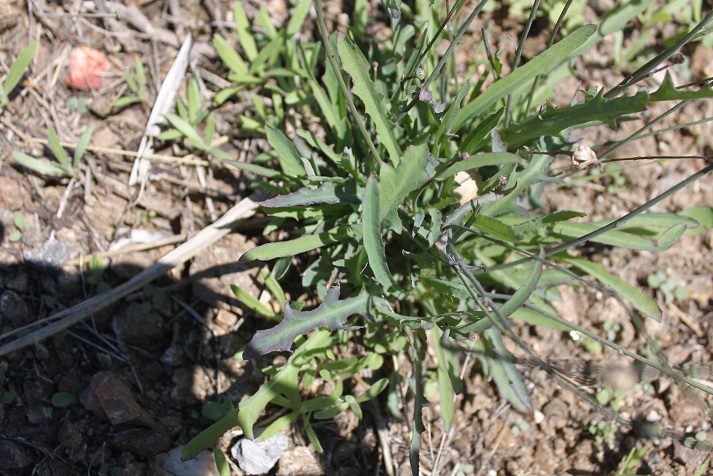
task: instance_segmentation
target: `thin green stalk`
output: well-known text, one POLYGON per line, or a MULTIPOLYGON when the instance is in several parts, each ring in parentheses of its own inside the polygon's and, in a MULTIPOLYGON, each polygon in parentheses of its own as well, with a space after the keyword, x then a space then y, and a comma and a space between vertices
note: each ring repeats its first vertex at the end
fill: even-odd
MULTIPOLYGON (((338 81, 340 87, 344 93, 347 105, 354 118, 357 125, 373 156, 380 166, 384 164, 365 126, 362 118, 354 103, 350 92, 342 77, 341 71, 337 63, 335 54, 331 47, 325 23, 321 0, 315 0, 315 5, 317 16, 319 32, 322 37, 322 41, 325 47, 328 59, 338 81)), ((368 164, 369 172, 374 169, 373 164, 368 164)))
POLYGON ((419 476, 420 472, 419 469, 420 465, 419 452, 421 444, 421 434, 425 430, 422 417, 422 411, 424 403, 423 368, 422 362, 424 361, 425 353, 418 331, 416 331, 414 336, 411 354, 414 370, 414 407, 412 435, 409 452, 409 458, 413 476, 419 476))
MULTIPOLYGON (((592 232, 567 242, 545 251, 544 256, 550 256, 590 240, 610 231, 614 230, 623 226, 626 222, 648 210, 673 194, 699 179, 713 170, 713 165, 710 165, 699 171, 693 174, 686 179, 632 211, 618 219, 592 232)), ((491 267, 489 271, 497 271, 521 265, 530 261, 529 257, 519 260, 491 267)))
POLYGON ((484 28, 481 28, 481 34, 483 41, 484 48, 486 53, 486 56, 491 67, 493 73, 494 81, 498 81, 501 77, 498 71, 495 66, 494 57, 492 53, 486 33, 484 28))
POLYGON ((531 307, 537 311, 561 324, 566 326, 606 346, 611 348, 619 353, 651 367, 677 380, 707 393, 713 395, 713 388, 698 382, 690 378, 680 374, 669 367, 658 363, 630 351, 626 348, 618 345, 561 317, 538 308, 531 307))
MULTIPOLYGON (((682 124, 678 124, 674 126, 669 127, 660 129, 641 135, 637 135, 637 139, 644 139, 653 136, 655 136, 669 132, 675 131, 684 128, 690 128, 690 127, 707 123, 713 121, 713 117, 707 118, 682 124)), ((637 131, 637 134, 643 131, 637 131)), ((611 152, 607 151, 607 155, 611 152)))
MULTIPOLYGON (((445 53, 429 77, 423 84, 422 89, 427 89, 438 74, 464 34, 472 22, 484 7, 488 0, 482 0, 476 7, 469 17, 459 29, 454 37, 445 53)), ((396 118, 395 121, 401 120, 415 105, 419 101, 417 94, 412 100, 396 118)))
POLYGON ((420 65, 427 54, 433 47, 435 43, 455 12, 461 8, 466 0, 459 0, 449 11, 446 17, 442 22, 432 39, 431 39, 416 63, 415 67, 416 69, 420 65))
POLYGON ((622 93, 625 89, 647 77, 651 73, 664 61, 679 51, 681 48, 698 35, 713 22, 713 10, 704 17, 704 19, 690 31, 687 35, 674 45, 655 57, 625 79, 618 85, 603 95, 607 99, 615 97, 622 93))
MULTIPOLYGON (((516 70, 519 65, 525 42, 528 36, 536 15, 541 0, 535 0, 531 11, 516 50, 513 63, 512 70, 516 70)), ((512 98, 512 94, 509 94, 506 99, 505 114, 505 127, 508 127, 510 123, 510 107, 512 98)))
MULTIPOLYGON (((553 44, 565 17, 570 7, 574 0, 568 0, 559 16, 557 20, 551 36, 548 42, 547 49, 549 49, 553 44)), ((535 89, 541 75, 537 75, 533 81, 529 96, 528 97, 528 102, 525 110, 529 111, 532 104, 532 100, 534 96, 535 89)))

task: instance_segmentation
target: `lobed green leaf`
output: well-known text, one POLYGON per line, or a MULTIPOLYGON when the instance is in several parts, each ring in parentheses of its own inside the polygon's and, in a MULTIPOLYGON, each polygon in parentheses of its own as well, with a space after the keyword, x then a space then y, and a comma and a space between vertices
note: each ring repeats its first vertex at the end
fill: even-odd
POLYGON ((387 116, 386 109, 382 103, 384 99, 382 95, 377 92, 370 76, 371 69, 359 50, 346 35, 339 33, 337 40, 337 49, 344 69, 353 80, 353 93, 360 98, 365 106, 367 114, 374 123, 378 137, 387 150, 390 158, 390 163, 394 165, 398 164, 401 152, 394 133, 395 125, 387 116))
POLYGON ((306 334, 319 327, 325 327, 332 330, 337 330, 342 328, 350 316, 357 313, 366 316, 368 312, 369 295, 365 293, 353 298, 339 300, 340 286, 335 286, 328 290, 324 300, 317 308, 310 311, 299 311, 288 305, 285 309, 283 320, 273 328, 256 332, 243 353, 243 359, 248 360, 276 351, 288 351, 297 337, 306 334))
POLYGON ((712 98, 713 96, 713 91, 709 88, 702 88, 697 91, 684 91, 676 88, 669 72, 667 72, 663 82, 657 91, 651 94, 650 99, 652 101, 681 100, 690 100, 712 98))
POLYGON ((359 203, 354 190, 349 190, 345 187, 337 187, 334 182, 326 182, 316 188, 309 188, 305 187, 286 195, 281 195, 259 202, 260 206, 272 208, 277 207, 288 207, 303 206, 319 204, 334 204, 344 202, 359 203))

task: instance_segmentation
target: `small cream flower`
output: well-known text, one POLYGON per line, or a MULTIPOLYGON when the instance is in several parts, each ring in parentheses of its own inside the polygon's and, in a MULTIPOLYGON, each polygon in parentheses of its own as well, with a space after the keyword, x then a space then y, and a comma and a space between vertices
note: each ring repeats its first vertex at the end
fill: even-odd
POLYGON ((591 166, 595 165, 602 169, 602 166, 596 154, 589 145, 583 143, 576 148, 572 156, 573 165, 580 170, 585 170, 591 166))

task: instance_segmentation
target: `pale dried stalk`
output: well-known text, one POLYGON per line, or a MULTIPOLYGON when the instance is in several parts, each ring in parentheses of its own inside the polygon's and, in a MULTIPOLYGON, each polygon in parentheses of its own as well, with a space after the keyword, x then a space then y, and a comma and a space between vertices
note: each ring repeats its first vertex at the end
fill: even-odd
POLYGON ((141 288, 161 276, 169 270, 191 259, 202 250, 214 243, 231 231, 240 221, 250 217, 254 214, 258 206, 256 202, 266 198, 258 194, 243 199, 218 220, 200 231, 189 240, 176 248, 157 261, 154 265, 140 273, 132 279, 108 292, 87 300, 73 307, 51 316, 47 320, 56 321, 36 331, 8 343, 0 347, 0 357, 8 354, 52 336, 107 307, 117 301, 141 288))

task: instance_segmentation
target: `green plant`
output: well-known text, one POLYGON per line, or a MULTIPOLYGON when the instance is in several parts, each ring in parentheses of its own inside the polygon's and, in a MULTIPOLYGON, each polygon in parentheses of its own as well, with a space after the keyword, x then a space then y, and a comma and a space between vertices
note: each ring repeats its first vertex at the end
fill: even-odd
POLYGON ((624 391, 620 390, 616 390, 609 385, 602 385, 598 390, 596 396, 597 402, 601 405, 608 405, 617 412, 620 409, 627 395, 624 391))
POLYGON ((21 80, 26 72, 34 56, 35 51, 37 47, 37 43, 33 42, 26 47, 18 56, 9 70, 4 80, 0 84, 0 114, 9 103, 10 96, 21 80))
POLYGON ((126 95, 119 98, 112 103, 112 108, 119 109, 138 103, 144 103, 146 100, 146 81, 145 72, 139 56, 135 56, 135 61, 134 72, 132 75, 128 70, 125 74, 125 81, 127 87, 131 93, 131 95, 126 95))
POLYGON ((602 421, 598 421, 598 422, 590 424, 588 428, 589 433, 593 436, 596 442, 606 444, 609 448, 613 448, 617 429, 616 425, 610 422, 602 421))
POLYGON ((54 127, 48 125, 48 140, 49 146, 57 162, 45 162, 18 151, 13 151, 13 156, 19 164, 29 169, 42 174, 57 177, 65 177, 78 178, 78 168, 91 138, 92 132, 92 127, 86 127, 75 148, 71 163, 68 157, 67 153, 61 144, 54 127))
POLYGON ((686 299, 689 294, 685 286, 676 286, 674 280, 662 270, 658 270, 657 272, 652 274, 647 277, 647 283, 650 288, 659 290, 664 296, 666 304, 674 301, 682 301, 686 299))
MULTIPOLYGON (((712 170, 712 165, 623 217, 592 223, 573 222, 585 214, 564 209, 548 213, 541 208, 542 185, 553 181, 552 156, 574 146, 563 138, 571 128, 594 124, 614 125, 628 115, 642 113, 651 102, 712 97, 710 89, 692 91, 675 87, 669 77, 657 91, 624 94, 636 78, 657 67, 648 63, 610 91, 591 89, 578 104, 559 108, 548 104, 541 110, 530 107, 533 97, 548 97, 549 82, 538 83, 539 76, 554 75, 608 33, 589 24, 581 27, 502 78, 495 57, 489 61, 493 82, 486 87, 484 77, 474 84, 448 75, 453 50, 487 1, 483 0, 464 18, 464 1, 455 1, 445 18, 439 18, 438 6, 416 1, 415 12, 402 4, 399 20, 392 20, 393 36, 376 46, 357 34, 359 22, 349 33, 326 34, 320 1, 315 2, 323 45, 303 44, 296 61, 309 78, 303 83, 304 107, 321 121, 323 135, 302 129, 292 141, 280 129, 265 123, 265 137, 274 150, 256 164, 231 163, 260 177, 256 183, 274 194, 259 204, 274 220, 264 231, 285 230, 291 239, 263 244, 241 255, 240 262, 274 262, 272 292, 284 313, 275 327, 255 333, 241 357, 252 360, 272 352, 295 350, 286 363, 264 369, 270 380, 186 446, 184 457, 192 457, 237 424, 249 438, 255 436, 259 415, 272 404, 288 412, 268 426, 259 438, 263 440, 294 420, 301 420, 311 444, 322 450, 309 418, 327 418, 348 409, 360 416, 359 403, 377 395, 399 377, 376 378, 358 395, 345 394, 344 380, 355 379, 362 368, 380 370, 397 355, 409 355, 412 368, 414 411, 409 417, 413 430, 410 452, 412 471, 418 474, 422 408, 431 382, 438 381, 440 410, 446 429, 452 426, 455 395, 461 392, 460 355, 473 351, 502 396, 518 410, 531 410, 530 395, 503 338, 510 338, 537 364, 566 386, 550 365, 540 359, 513 330, 516 321, 569 330, 654 367, 682 382, 713 393, 711 389, 671 370, 666 364, 645 358, 559 317, 548 301, 562 282, 613 294, 637 323, 640 315, 657 318, 661 312, 655 300, 600 265, 566 251, 586 241, 639 250, 659 251, 671 247, 683 233, 700 233, 712 224, 713 209, 706 207, 673 214, 643 213, 656 203, 712 170), (300 269, 303 286, 314 290, 321 303, 307 311, 308 302, 286 304, 279 280, 294 261, 300 269), (465 182, 462 172, 478 177, 476 196, 453 193, 457 182, 465 182), (440 59, 432 47, 443 34, 451 43, 440 59), (313 65, 318 57, 329 61, 321 78, 315 78, 313 65), (435 370, 423 368, 428 345, 437 359, 435 370), (351 342, 359 349, 357 357, 336 352, 351 342), (425 22, 415 22, 417 14, 439 22, 425 22), (444 28, 457 16, 458 29, 444 28), (271 161, 277 170, 263 166, 271 161)), ((243 290, 233 290, 244 303, 266 317, 277 318, 243 290)), ((606 26, 621 28, 637 13, 624 7, 611 14, 617 21, 606 26)), ((713 20, 710 14, 697 28, 702 28, 713 20)))
POLYGON ((190 148, 220 159, 230 159, 229 155, 213 144, 215 133, 215 114, 207 109, 201 97, 199 80, 195 76, 188 84, 185 102, 180 99, 177 103, 177 114, 170 113, 163 115, 171 127, 157 135, 158 140, 171 141, 182 140, 190 148), (203 129, 202 135, 199 129, 203 129))
POLYGON ((273 112, 269 116, 260 98, 254 94, 249 97, 259 118, 242 113, 238 117, 246 131, 264 131, 263 124, 271 119, 276 126, 284 119, 283 103, 292 103, 304 100, 305 96, 299 89, 296 81, 309 79, 309 72, 298 63, 301 45, 296 36, 307 16, 312 3, 311 0, 299 0, 293 10, 288 23, 284 29, 279 31, 273 25, 268 10, 262 5, 255 19, 260 27, 253 32, 241 2, 234 2, 234 17, 241 54, 225 39, 219 35, 214 35, 213 44, 217 53, 229 71, 228 78, 234 85, 222 89, 214 98, 214 104, 220 105, 235 95, 252 86, 265 84, 265 88, 269 91, 273 106, 273 112))
POLYGON ((213 421, 218 421, 234 409, 234 405, 229 401, 217 402, 207 401, 203 403, 201 410, 202 415, 209 419, 213 421))
POLYGON ((709 453, 708 455, 696 470, 693 474, 695 475, 693 476, 701 476, 705 472, 708 467, 709 463, 710 465, 711 456, 713 456, 709 453))
POLYGON ((77 397, 74 393, 68 392, 56 392, 52 397, 52 405, 57 408, 63 408, 68 406, 77 401, 77 397))
POLYGON ((152 285, 148 284, 142 288, 142 293, 146 301, 142 302, 140 307, 142 313, 146 314, 153 310, 157 310, 160 309, 164 302, 165 298, 165 294, 162 289, 152 285))
POLYGON ((107 463, 102 463, 99 472, 99 476, 118 476, 122 471, 124 469, 116 466, 113 466, 107 463))
POLYGON ((617 472, 612 473, 612 476, 636 476, 636 474, 632 472, 635 466, 637 465, 648 449, 646 446, 639 449, 632 448, 625 459, 620 463, 616 471, 617 472))
POLYGON ((22 240, 22 234, 26 226, 24 216, 21 212, 15 212, 13 216, 13 224, 18 230, 9 234, 8 239, 11 242, 16 242, 22 240))
POLYGON ((94 255, 90 259, 88 265, 90 273, 87 281, 92 285, 95 286, 96 294, 101 294, 110 290, 112 286, 105 280, 104 275, 105 268, 104 263, 101 257, 94 255))

